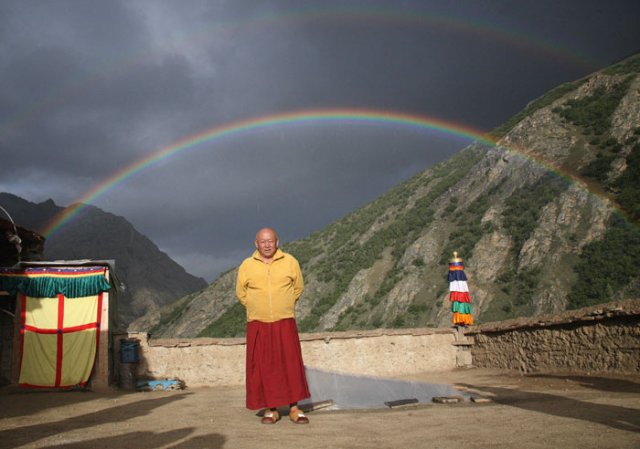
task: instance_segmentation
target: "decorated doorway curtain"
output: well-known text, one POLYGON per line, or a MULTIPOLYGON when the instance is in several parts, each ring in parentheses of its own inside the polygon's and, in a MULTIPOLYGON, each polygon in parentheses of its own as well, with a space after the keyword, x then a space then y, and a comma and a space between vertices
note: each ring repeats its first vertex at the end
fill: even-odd
POLYGON ((14 294, 21 305, 21 351, 19 384, 26 387, 65 388, 85 385, 89 379, 94 365, 99 339, 103 294, 110 289, 105 267, 34 267, 16 270, 12 269, 0 269, 0 289, 14 294))

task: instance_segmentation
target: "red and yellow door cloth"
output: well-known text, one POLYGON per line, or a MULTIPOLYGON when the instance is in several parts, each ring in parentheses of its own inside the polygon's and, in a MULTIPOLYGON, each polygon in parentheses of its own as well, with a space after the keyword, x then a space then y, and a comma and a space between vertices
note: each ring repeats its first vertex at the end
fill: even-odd
POLYGON ((105 267, 34 267, 22 269, 4 269, 0 271, 0 290, 11 292, 20 304, 21 350, 19 384, 26 387, 67 388, 86 385, 94 365, 99 339, 103 293, 110 289, 105 267))
POLYGON ((448 277, 450 294, 451 310, 453 314, 452 320, 453 324, 457 326, 472 325, 473 323, 471 300, 468 287, 467 278, 465 273, 463 260, 457 257, 457 252, 453 252, 454 256, 451 260, 450 259, 448 277))

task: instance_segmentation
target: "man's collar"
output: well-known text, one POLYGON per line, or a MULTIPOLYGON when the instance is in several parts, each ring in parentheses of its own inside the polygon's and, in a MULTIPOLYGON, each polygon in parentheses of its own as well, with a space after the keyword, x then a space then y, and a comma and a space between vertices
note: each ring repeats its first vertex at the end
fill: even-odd
MULTIPOLYGON (((279 248, 278 248, 275 253, 272 259, 271 260, 273 261, 281 258, 284 257, 284 252, 279 248)), ((259 251, 256 249, 253 254, 252 257, 255 259, 260 261, 264 263, 264 262, 261 257, 259 251)))

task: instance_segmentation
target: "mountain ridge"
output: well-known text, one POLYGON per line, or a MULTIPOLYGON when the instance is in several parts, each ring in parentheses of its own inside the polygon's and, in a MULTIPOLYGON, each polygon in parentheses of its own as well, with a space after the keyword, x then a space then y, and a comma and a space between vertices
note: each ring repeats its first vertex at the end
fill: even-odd
MULTIPOLYGON (((447 326, 451 318, 446 275, 448 258, 456 251, 465 259, 476 320, 482 322, 542 314, 640 295, 640 277, 633 268, 640 264, 640 209, 640 55, 635 56, 577 81, 561 85, 529 103, 525 109, 490 134, 499 141, 495 147, 476 142, 443 162, 422 172, 369 203, 307 238, 282 245, 300 260, 307 285, 296 310, 302 331, 332 331, 394 327, 447 326), (620 263, 631 270, 613 270, 620 263)), ((165 337, 238 336, 244 332, 244 312, 234 297, 235 268, 225 273, 205 289, 161 310, 160 321, 146 321, 154 335, 165 337)))
MULTIPOLYGON (((187 294, 201 289, 208 285, 206 281, 189 274, 145 236, 140 233, 124 218, 90 205, 85 205, 79 214, 44 242, 44 260, 77 260, 81 259, 114 260, 117 278, 125 285, 125 290, 119 293, 119 305, 118 309, 121 326, 126 327, 141 316, 157 313, 160 307, 173 302, 187 294)), ((0 191, 0 203, 10 211, 14 221, 24 227, 36 230, 44 228, 47 223, 65 209, 50 199, 36 204, 12 194, 0 191)))

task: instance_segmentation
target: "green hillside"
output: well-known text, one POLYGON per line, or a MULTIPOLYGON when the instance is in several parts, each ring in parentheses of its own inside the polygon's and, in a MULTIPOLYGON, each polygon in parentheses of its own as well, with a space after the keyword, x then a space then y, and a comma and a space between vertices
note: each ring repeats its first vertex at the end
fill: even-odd
MULTIPOLYGON (((491 133, 500 139, 495 147, 475 143, 447 160, 417 175, 368 204, 309 237, 282 245, 284 250, 296 256, 301 264, 307 286, 297 308, 299 328, 305 332, 448 325, 450 318, 448 307, 447 261, 456 250, 465 260, 477 323, 547 313, 619 299, 640 297, 640 99, 635 93, 640 87, 640 56, 636 56, 588 77, 559 87, 529 104, 522 112, 491 133)), ((180 308, 164 312, 157 333, 180 334, 197 311, 209 308, 212 319, 196 332, 199 336, 224 337, 244 335, 245 313, 232 295, 235 272, 231 271, 200 293, 181 304, 180 308)))

